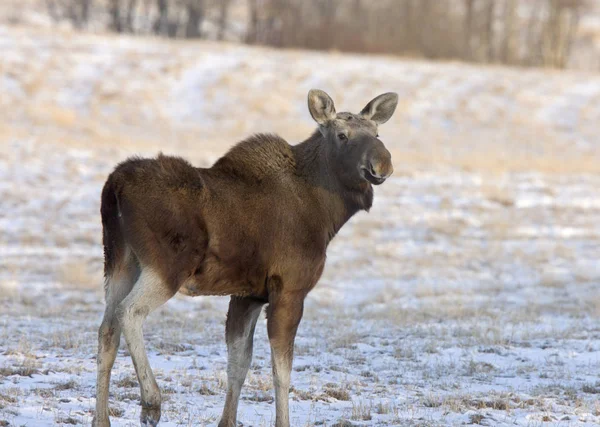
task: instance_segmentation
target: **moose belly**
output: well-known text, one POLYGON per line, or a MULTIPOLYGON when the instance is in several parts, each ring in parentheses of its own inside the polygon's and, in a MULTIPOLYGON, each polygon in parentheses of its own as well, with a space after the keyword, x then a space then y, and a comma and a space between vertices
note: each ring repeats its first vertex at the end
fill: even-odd
POLYGON ((261 266, 255 258, 246 260, 239 254, 225 259, 211 252, 196 269, 192 275, 182 283, 179 292, 185 295, 192 296, 227 295, 263 297, 267 296, 266 284, 267 278, 267 269, 261 266))

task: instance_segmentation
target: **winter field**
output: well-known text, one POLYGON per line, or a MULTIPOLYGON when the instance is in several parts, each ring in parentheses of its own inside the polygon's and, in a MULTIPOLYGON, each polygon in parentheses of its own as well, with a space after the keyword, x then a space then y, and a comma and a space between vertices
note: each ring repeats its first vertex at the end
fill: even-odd
MULTIPOLYGON (((447 425, 591 426, 600 424, 600 152, 597 138, 600 128, 600 76, 594 74, 486 67, 363 56, 274 50, 225 44, 74 34, 0 26, 0 426, 90 425, 94 406, 96 335, 103 311, 101 230, 99 212, 100 188, 114 164, 133 154, 153 155, 160 151, 185 156, 197 165, 210 165, 234 143, 256 131, 276 132, 295 144, 314 129, 306 107, 306 91, 315 86, 331 93, 339 110, 360 110, 373 96, 386 91, 398 91, 401 101, 395 116, 379 132, 394 156, 395 176, 377 189, 372 212, 358 214, 331 243, 324 277, 309 297, 297 338, 290 407, 292 426, 447 425)), ((177 296, 148 318, 145 330, 148 352, 163 395, 162 426, 217 425, 226 389, 224 326, 228 298, 177 296)), ((268 340, 263 316, 256 330, 254 360, 242 394, 238 419, 246 426, 272 426, 275 417, 268 340)), ((123 340, 111 382, 112 426, 139 426, 139 387, 123 340)))

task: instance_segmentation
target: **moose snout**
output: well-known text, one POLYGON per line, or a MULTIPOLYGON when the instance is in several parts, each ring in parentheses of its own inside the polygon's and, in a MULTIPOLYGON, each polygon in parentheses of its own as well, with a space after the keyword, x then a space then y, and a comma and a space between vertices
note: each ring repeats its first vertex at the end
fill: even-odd
POLYGON ((370 169, 369 171, 371 175, 379 179, 383 179, 384 180, 388 178, 393 172, 393 167, 391 161, 386 159, 385 161, 371 161, 369 165, 370 169))
POLYGON ((363 171, 364 178, 372 184, 379 185, 383 183, 393 172, 393 168, 390 157, 387 157, 382 159, 372 159, 368 161, 366 165, 362 167, 363 171))
POLYGON ((378 185, 384 182, 393 172, 393 167, 391 159, 391 155, 385 148, 381 147, 381 149, 371 153, 366 163, 363 167, 365 179, 373 184, 378 185))

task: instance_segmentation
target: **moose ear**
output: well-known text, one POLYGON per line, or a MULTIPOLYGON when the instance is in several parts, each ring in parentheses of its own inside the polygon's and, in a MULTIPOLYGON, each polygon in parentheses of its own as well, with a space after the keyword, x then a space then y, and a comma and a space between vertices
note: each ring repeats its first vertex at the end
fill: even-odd
POLYGON ((368 103, 361 112, 360 115, 377 123, 382 124, 388 121, 395 111, 398 101, 398 96, 396 93, 390 92, 378 96, 368 103))
POLYGON ((333 100, 329 96, 328 94, 323 91, 316 89, 311 89, 308 94, 308 105, 309 111, 313 119, 320 125, 322 125, 336 117, 336 112, 333 100))

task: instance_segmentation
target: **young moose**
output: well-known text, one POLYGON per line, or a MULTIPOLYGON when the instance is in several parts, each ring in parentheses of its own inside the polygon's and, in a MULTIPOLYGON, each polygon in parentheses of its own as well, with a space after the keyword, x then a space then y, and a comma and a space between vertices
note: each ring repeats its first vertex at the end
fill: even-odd
POLYGON ((277 427, 289 427, 288 399, 295 335, 303 313, 304 299, 320 278, 325 262, 327 246, 338 231, 357 211, 370 209, 373 199, 373 185, 380 185, 393 173, 390 154, 378 137, 377 127, 392 117, 398 101, 396 93, 386 93, 375 98, 358 114, 336 112, 332 99, 323 91, 311 90, 308 95, 308 108, 319 129, 305 141, 293 147, 276 135, 259 134, 239 143, 210 168, 195 168, 181 158, 160 155, 155 159, 129 159, 119 165, 109 177, 102 191, 101 210, 105 256, 106 309, 99 333, 96 411, 93 426, 110 426, 108 404, 110 375, 123 331, 135 367, 141 390, 141 425, 156 426, 161 416, 161 395, 146 355, 142 327, 147 315, 179 292, 189 295, 231 295, 226 327, 228 355, 226 400, 219 427, 235 427, 240 393, 251 361, 254 329, 262 307, 267 304, 267 327, 271 348, 277 427))

